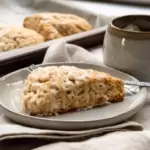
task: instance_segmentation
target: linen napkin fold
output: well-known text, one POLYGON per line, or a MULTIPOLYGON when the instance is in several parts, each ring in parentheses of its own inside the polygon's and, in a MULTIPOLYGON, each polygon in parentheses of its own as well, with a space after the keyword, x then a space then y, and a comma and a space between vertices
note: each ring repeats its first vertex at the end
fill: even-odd
POLYGON ((44 58, 43 63, 58 62, 81 62, 94 64, 98 64, 103 65, 101 60, 97 57, 92 54, 83 48, 72 44, 68 44, 63 41, 60 42, 56 44, 54 44, 49 48, 48 49, 46 53, 44 58))
POLYGON ((68 140, 72 139, 75 140, 82 139, 87 137, 94 136, 110 132, 117 131, 128 131, 130 130, 135 131, 139 131, 143 130, 143 127, 139 124, 135 122, 131 121, 125 122, 117 125, 105 127, 98 128, 92 129, 83 130, 75 131, 69 131, 53 130, 39 129, 25 126, 18 124, 15 123, 2 114, 1 117, 0 122, 1 120, 0 129, 0 141, 7 139, 22 138, 38 138, 50 140, 54 139, 61 140, 68 140))
MULTIPOLYGON (((93 129, 78 131, 66 131, 50 130, 40 129, 28 127, 18 124, 15 123, 9 120, 5 115, 1 115, 0 118, 0 141, 7 139, 22 138, 37 138, 50 140, 53 139, 57 139, 61 140, 85 138, 86 137, 98 135, 104 133, 106 133, 116 131, 126 131, 130 130, 139 131, 143 130, 143 128, 140 124, 133 121, 127 121, 123 123, 116 125, 105 127, 104 127, 93 129)), ((47 51, 44 58, 43 63, 58 62, 84 62, 88 63, 101 64, 102 66, 101 60, 97 57, 91 54, 91 53, 84 49, 78 46, 70 44, 68 44, 62 41, 62 42, 52 45, 47 51)))
POLYGON ((103 136, 95 137, 84 141, 76 142, 65 142, 53 143, 38 147, 39 148, 31 149, 34 150, 150 150, 150 131, 146 130, 147 131, 130 132, 132 131, 124 132, 114 132, 107 134, 103 136))

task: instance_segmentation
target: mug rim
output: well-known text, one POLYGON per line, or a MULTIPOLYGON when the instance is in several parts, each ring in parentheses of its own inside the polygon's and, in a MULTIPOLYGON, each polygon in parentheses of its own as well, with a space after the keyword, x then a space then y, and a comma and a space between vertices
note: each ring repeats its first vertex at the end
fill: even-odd
POLYGON ((150 15, 138 14, 132 14, 130 15, 126 15, 117 17, 113 19, 110 23, 108 27, 108 31, 114 35, 123 37, 127 37, 133 39, 137 39, 141 40, 150 39, 150 31, 130 31, 116 26, 115 23, 120 20, 125 20, 139 18, 149 18, 150 21, 150 15))

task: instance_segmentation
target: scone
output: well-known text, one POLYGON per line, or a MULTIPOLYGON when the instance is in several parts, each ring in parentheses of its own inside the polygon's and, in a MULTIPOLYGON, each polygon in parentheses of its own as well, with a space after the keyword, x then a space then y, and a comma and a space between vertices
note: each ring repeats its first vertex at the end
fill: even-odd
POLYGON ((52 115, 57 115, 60 113, 64 113, 72 110, 83 109, 87 109, 98 106, 103 105, 107 103, 123 101, 124 97, 124 85, 121 79, 113 77, 109 74, 89 69, 82 69, 72 66, 62 66, 58 67, 54 66, 50 66, 48 67, 38 68, 29 74, 25 82, 24 87, 23 99, 24 103, 24 109, 28 114, 35 115, 41 115, 45 116, 52 115))
POLYGON ((68 14, 52 13, 38 13, 40 14, 35 14, 31 16, 25 18, 24 21, 24 27, 29 28, 35 30, 39 33, 44 37, 45 41, 51 40, 78 33, 92 29, 92 26, 84 19, 72 14, 68 14))
POLYGON ((23 27, 15 26, 4 26, 0 28, 0 52, 2 52, 24 47, 36 44, 38 44, 44 41, 44 38, 39 34, 35 31, 30 29, 27 29, 23 27))

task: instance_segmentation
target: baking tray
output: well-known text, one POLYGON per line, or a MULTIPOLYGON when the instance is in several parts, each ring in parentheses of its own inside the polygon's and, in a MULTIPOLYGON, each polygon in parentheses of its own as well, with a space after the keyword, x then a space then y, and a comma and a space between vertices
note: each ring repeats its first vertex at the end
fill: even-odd
MULTIPOLYGON (((32 64, 40 64, 43 60, 46 51, 48 46, 43 48, 43 45, 45 44, 41 44, 40 46, 39 44, 39 49, 33 51, 31 50, 30 52, 30 48, 33 49, 31 48, 33 47, 28 48, 28 52, 24 52, 23 54, 20 50, 20 54, 12 57, 12 56, 9 52, 9 55, 6 54, 6 57, 4 52, 2 56, 1 54, 0 57, 0 76, 2 76, 8 73, 24 67, 26 67, 32 64), (7 59, 2 59, 3 55, 5 58, 7 59), (8 56, 10 55, 11 57, 8 56), (9 58, 6 58, 7 57, 9 58)), ((85 48, 90 51, 93 47, 100 45, 104 44, 103 43, 104 36, 104 32, 100 32, 103 31, 105 27, 104 27, 102 28, 101 28, 93 30, 93 34, 89 35, 91 36, 86 36, 86 33, 83 34, 81 39, 76 38, 75 36, 70 38, 68 37, 64 38, 63 40, 64 40, 68 43, 70 43, 78 45, 84 48, 85 48)), ((57 41, 52 41, 51 45, 52 44, 56 43, 60 40, 55 40, 57 41)), ((11 52, 14 53, 15 53, 15 50, 11 52)), ((23 52, 23 49, 22 50, 23 52)))
POLYGON ((39 44, 19 49, 11 50, 13 51, 4 52, 0 53, 0 75, 4 74, 29 65, 32 63, 36 64, 41 62, 43 58, 48 47, 52 44, 61 40, 81 46, 85 48, 100 44, 105 32, 105 31, 107 27, 106 19, 105 21, 100 18, 104 19, 102 16, 89 11, 90 10, 84 10, 80 6, 76 5, 72 5, 72 3, 68 1, 58 0, 0 0, 0 13, 5 15, 1 15, 0 19, 0 23, 9 24, 17 24, 21 25, 23 24, 23 20, 25 17, 38 12, 55 12, 72 13, 82 17, 89 21, 92 25, 93 25, 94 29, 89 31, 69 36, 68 36, 64 38, 53 40, 39 44))

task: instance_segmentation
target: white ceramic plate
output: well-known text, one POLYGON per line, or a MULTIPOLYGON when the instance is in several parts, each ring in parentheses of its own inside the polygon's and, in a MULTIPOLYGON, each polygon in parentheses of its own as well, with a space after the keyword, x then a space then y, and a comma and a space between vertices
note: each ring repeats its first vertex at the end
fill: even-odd
MULTIPOLYGON (((22 101, 20 96, 22 91, 23 84, 23 80, 27 77, 28 73, 25 69, 22 69, 4 76, 0 82, 0 102, 2 109, 3 113, 5 113, 8 117, 17 122, 24 125, 42 128, 52 129, 69 130, 74 130, 92 128, 111 125, 114 124, 121 122, 127 119, 137 112, 142 106, 143 105, 147 95, 147 92, 145 88, 138 89, 140 88, 137 87, 130 87, 131 91, 136 90, 136 93, 133 95, 127 95, 125 96, 125 100, 122 102, 117 103, 84 111, 76 112, 70 112, 59 116, 49 117, 38 117, 30 116, 22 112, 22 101)), ((127 80, 136 80, 135 78, 130 76, 126 74, 110 68, 104 66, 87 64, 81 63, 57 63, 53 64, 46 64, 41 66, 54 65, 71 65, 76 66, 82 68, 87 68, 94 69, 99 71, 103 71, 109 73, 114 76, 119 77, 122 79, 127 80)))

